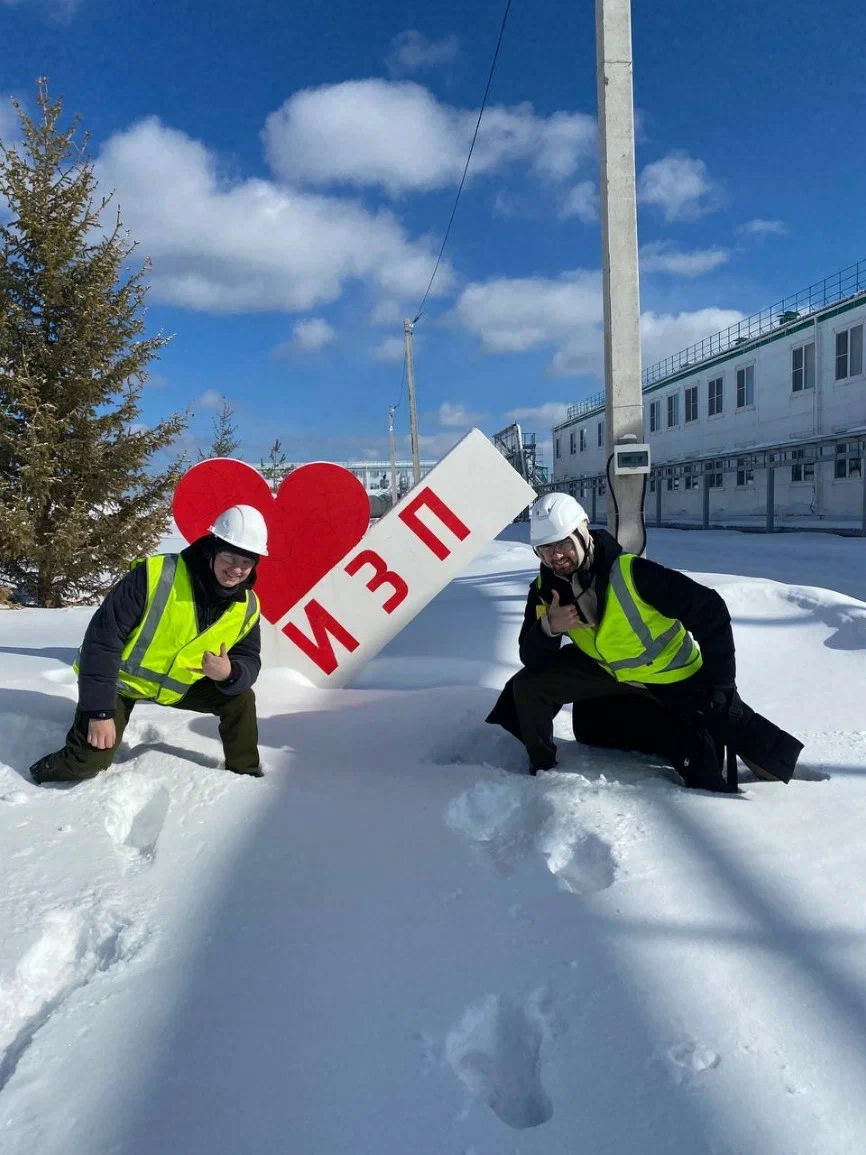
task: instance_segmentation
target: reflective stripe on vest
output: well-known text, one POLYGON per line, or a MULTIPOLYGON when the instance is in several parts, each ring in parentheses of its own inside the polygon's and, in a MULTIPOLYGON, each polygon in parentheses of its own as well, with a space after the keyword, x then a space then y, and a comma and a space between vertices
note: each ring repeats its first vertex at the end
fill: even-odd
POLYGON ((260 617, 258 600, 252 591, 247 591, 244 602, 232 602, 221 617, 204 632, 199 632, 191 579, 186 564, 179 555, 156 555, 139 562, 147 567, 148 593, 144 616, 125 644, 122 654, 118 682, 118 690, 126 697, 152 699, 161 704, 171 704, 180 700, 203 675, 198 672, 206 649, 218 653, 223 642, 228 650, 249 633, 260 617))
MULTIPOLYGON (((599 625, 568 631, 572 641, 585 653, 600 664, 619 681, 633 681, 651 684, 679 682, 690 677, 703 665, 699 647, 680 621, 668 618, 639 596, 634 585, 632 571, 634 555, 623 553, 611 565, 608 587, 599 625)), ((547 613, 547 605, 538 607, 538 618, 547 613)), ((540 575, 537 586, 541 589, 540 575)))

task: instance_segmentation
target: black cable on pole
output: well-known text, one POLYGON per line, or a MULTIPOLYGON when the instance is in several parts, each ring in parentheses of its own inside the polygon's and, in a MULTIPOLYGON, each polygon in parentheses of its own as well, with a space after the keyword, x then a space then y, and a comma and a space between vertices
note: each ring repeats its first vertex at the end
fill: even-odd
POLYGON ((462 175, 437 259, 429 282, 413 321, 413 325, 422 317, 423 309, 439 268, 455 217, 457 208, 465 182, 491 86, 512 1, 506 0, 505 8, 481 106, 462 175))

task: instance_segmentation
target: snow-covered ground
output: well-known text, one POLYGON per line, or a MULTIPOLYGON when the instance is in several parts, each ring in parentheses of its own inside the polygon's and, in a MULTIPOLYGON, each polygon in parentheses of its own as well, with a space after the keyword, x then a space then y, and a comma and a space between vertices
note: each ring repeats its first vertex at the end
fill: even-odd
POLYGON ((346 691, 315 692, 272 669, 258 683, 265 779, 238 778, 221 771, 215 720, 151 706, 137 706, 116 767, 79 787, 36 788, 25 774, 30 761, 61 743, 76 698, 71 662, 90 610, 0 612, 0 1149, 4 1155, 656 1155, 844 1155, 866 1151, 866 718, 866 541, 822 536, 650 531, 650 556, 704 574, 727 598, 735 623, 742 695, 806 742, 800 775, 789 787, 744 779, 739 798, 685 792, 649 760, 580 748, 567 739, 567 714, 558 719, 562 770, 530 780, 519 744, 481 721, 516 661, 516 637, 533 558, 515 526, 430 605, 346 691))

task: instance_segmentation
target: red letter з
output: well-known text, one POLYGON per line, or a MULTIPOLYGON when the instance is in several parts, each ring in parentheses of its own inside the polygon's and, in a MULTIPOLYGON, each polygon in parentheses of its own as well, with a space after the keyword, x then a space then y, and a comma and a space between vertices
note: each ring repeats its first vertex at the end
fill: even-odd
POLYGON ((367 583, 367 589, 374 593, 383 583, 389 585, 393 591, 392 595, 384 602, 382 608, 387 614, 391 614, 408 595, 409 590, 406 582, 400 575, 387 568, 387 564, 379 554, 372 550, 367 549, 361 552, 346 565, 345 572, 350 576, 355 576, 361 568, 368 564, 373 567, 374 573, 367 583))

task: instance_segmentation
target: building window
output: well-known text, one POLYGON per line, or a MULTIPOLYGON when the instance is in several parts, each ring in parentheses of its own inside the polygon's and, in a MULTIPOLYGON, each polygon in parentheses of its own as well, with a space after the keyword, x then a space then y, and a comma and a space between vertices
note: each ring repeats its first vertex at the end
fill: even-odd
POLYGON ((555 458, 558 459, 561 457, 561 440, 558 436, 555 440, 555 458))
POLYGON ((650 433, 658 432, 661 428, 661 403, 659 399, 650 403, 650 433))
POLYGON ((674 470, 668 470, 666 473, 666 487, 668 491, 678 491, 680 487, 680 479, 678 473, 674 470))
POLYGON ((723 413, 723 377, 719 377, 708 381, 708 416, 713 416, 723 413))
POLYGON ((698 384, 685 389, 684 393, 685 399, 685 422, 690 423, 698 420, 698 384))
POLYGON ((675 393, 667 396, 667 427, 671 428, 679 425, 679 393, 675 393))
POLYGON ((581 428, 579 432, 580 438, 580 443, 579 447, 581 453, 585 451, 587 442, 586 433, 586 428, 581 428))
POLYGON ((754 405, 754 366, 750 365, 738 369, 736 378, 737 382, 737 394, 736 407, 740 409, 754 405))
POLYGON ((744 487, 754 485, 754 471, 752 459, 742 457, 737 459, 736 483, 737 487, 744 487))
POLYGON ((684 481, 684 486, 685 490, 694 490, 698 488, 698 475, 695 467, 691 465, 686 465, 683 467, 684 481))
POLYGON ((815 388, 815 345, 813 341, 809 343, 792 349, 792 391, 797 392, 815 388))
POLYGON ((837 381, 858 375, 863 372, 863 325, 861 324, 836 334, 836 362, 835 377, 837 381))
POLYGON ((791 479, 792 483, 803 482, 813 482, 815 473, 815 465, 813 461, 806 462, 802 460, 805 456, 805 449, 793 450, 792 456, 795 462, 791 468, 791 479))
POLYGON ((835 479, 861 478, 862 474, 860 451, 860 447, 858 442, 836 444, 835 473, 835 479))
POLYGON ((572 431, 569 435, 569 451, 570 455, 574 455, 576 451, 576 434, 572 431))
POLYGON ((715 460, 706 467, 708 478, 708 488, 723 488, 724 479, 723 460, 715 460))
POLYGON ((656 493, 656 475, 654 472, 650 474, 649 485, 649 493, 656 493))
POLYGON ((604 421, 599 421, 597 425, 597 447, 603 447, 605 439, 605 425, 604 421))

